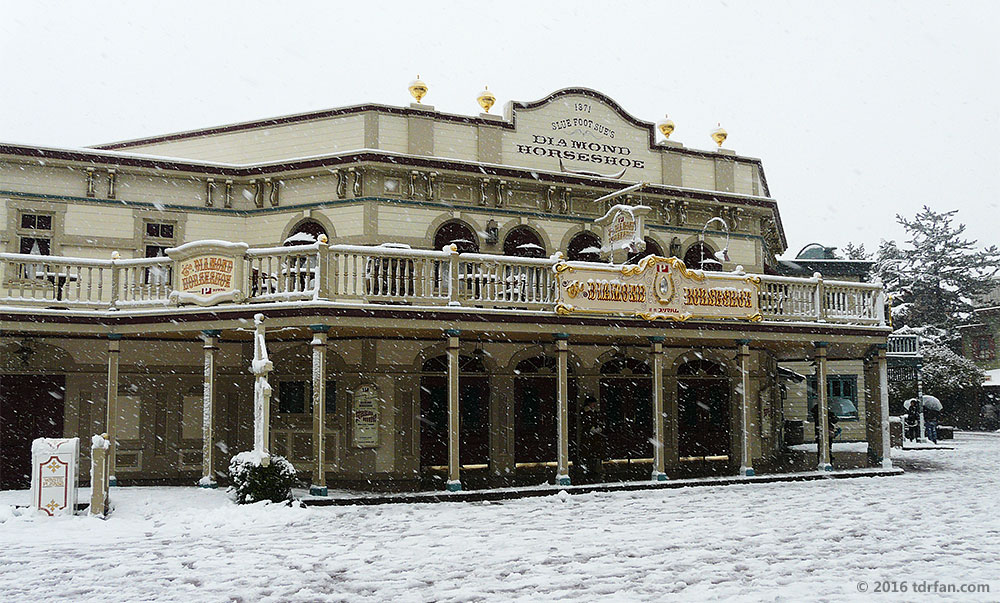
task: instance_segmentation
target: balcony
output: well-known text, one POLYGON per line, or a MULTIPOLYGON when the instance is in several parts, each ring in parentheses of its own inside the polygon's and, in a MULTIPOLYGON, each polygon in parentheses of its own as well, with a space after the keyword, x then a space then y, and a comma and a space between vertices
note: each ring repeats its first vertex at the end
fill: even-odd
MULTIPOLYGON (((234 257, 238 268, 233 271, 235 297, 224 303, 241 305, 267 303, 292 304, 303 301, 377 305, 503 309, 555 314, 559 298, 557 265, 565 265, 560 255, 539 259, 459 252, 448 247, 441 251, 406 249, 390 246, 314 245, 248 249, 234 257)), ((0 303, 5 306, 120 311, 136 308, 172 308, 185 300, 177 291, 178 261, 168 257, 108 260, 1 253, 0 258, 0 303)), ((882 327, 886 326, 884 295, 880 284, 828 281, 818 277, 802 278, 682 270, 710 287, 726 288, 735 277, 751 283, 758 314, 751 319, 771 322, 830 323, 882 327)), ((573 267, 582 271, 598 269, 615 273, 622 267, 571 261, 573 267)))

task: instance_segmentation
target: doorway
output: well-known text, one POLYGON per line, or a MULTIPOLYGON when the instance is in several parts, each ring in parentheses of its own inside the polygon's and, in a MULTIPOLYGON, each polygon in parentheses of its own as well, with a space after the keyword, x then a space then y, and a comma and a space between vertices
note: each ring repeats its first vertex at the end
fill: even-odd
POLYGON ((65 386, 65 375, 18 375, 0 375, 0 489, 22 489, 30 486, 31 445, 33 440, 40 437, 53 438, 63 437, 65 386))
MULTIPOLYGON (((488 375, 482 359, 475 355, 468 356, 462 355, 459 359, 459 462, 463 467, 489 465, 489 411, 490 391, 488 375)), ((442 355, 428 360, 423 364, 420 382, 420 463, 422 468, 437 467, 446 467, 448 463, 448 402, 447 355, 442 355)))
POLYGON ((731 453, 730 430, 730 408, 731 386, 722 366, 704 359, 695 359, 684 364, 677 369, 678 389, 678 453, 681 460, 703 460, 728 461, 731 453))

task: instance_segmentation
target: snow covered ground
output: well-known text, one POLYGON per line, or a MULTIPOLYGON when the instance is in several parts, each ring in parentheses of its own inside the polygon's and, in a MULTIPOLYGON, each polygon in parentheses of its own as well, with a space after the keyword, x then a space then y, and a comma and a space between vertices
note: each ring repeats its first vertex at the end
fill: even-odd
POLYGON ((296 508, 278 505, 235 506, 221 492, 186 488, 114 488, 117 509, 108 521, 85 517, 46 519, 16 514, 10 505, 26 503, 26 492, 0 492, 0 592, 4 601, 146 601, 311 601, 646 600, 975 600, 1000 600, 1000 470, 1000 434, 957 434, 953 450, 897 451, 897 464, 908 471, 904 476, 542 497, 497 503, 402 504, 371 507, 296 508), (988 584, 992 592, 973 594, 914 593, 914 584, 988 584), (882 581, 896 582, 896 594, 874 593, 882 581))

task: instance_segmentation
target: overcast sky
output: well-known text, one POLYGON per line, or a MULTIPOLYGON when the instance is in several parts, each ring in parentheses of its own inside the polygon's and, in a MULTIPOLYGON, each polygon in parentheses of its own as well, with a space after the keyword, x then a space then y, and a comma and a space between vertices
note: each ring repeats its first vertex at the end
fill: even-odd
POLYGON ((691 2, 378 2, 128 2, 45 3, 0 1, 0 83, 0 141, 59 146, 80 146, 365 102, 408 105, 407 83, 419 73, 431 89, 425 101, 446 112, 478 114, 475 97, 486 83, 499 100, 533 101, 561 87, 584 86, 605 92, 639 118, 654 121, 667 112, 677 125, 673 138, 692 148, 712 149, 709 132, 719 121, 730 132, 726 147, 763 160, 770 188, 779 205, 789 242, 788 256, 812 240, 840 246, 851 240, 875 247, 881 238, 902 239, 894 214, 911 216, 925 204, 937 210, 959 209, 958 217, 981 244, 999 244, 1000 158, 1000 2, 691 2))

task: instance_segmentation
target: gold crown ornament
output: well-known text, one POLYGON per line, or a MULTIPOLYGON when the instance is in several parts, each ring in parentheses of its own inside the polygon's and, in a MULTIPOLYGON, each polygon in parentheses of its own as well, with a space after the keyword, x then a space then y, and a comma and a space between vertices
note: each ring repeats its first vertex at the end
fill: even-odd
POLYGON ((417 75, 417 79, 411 82, 408 88, 411 95, 415 98, 418 103, 422 102, 422 98, 427 94, 428 90, 426 83, 421 80, 419 75, 417 75))
POLYGON ((717 144, 721 148, 723 144, 727 138, 728 133, 725 129, 721 127, 721 123, 718 123, 718 127, 711 132, 711 137, 717 144))
POLYGON ((479 104, 483 109, 487 114, 496 101, 496 98, 488 89, 487 85, 477 98, 479 104))
POLYGON ((674 123, 666 114, 663 119, 659 120, 656 124, 657 129, 659 130, 664 137, 668 139, 675 128, 674 123))

